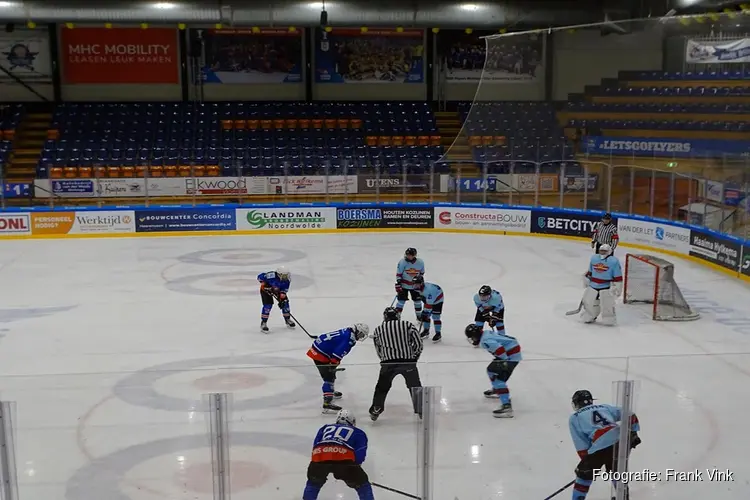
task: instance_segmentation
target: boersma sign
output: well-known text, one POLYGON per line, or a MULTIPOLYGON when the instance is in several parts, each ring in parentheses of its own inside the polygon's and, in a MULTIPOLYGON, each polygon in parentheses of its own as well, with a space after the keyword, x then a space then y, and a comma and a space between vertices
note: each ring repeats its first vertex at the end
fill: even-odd
POLYGON ((61 29, 60 44, 62 67, 62 79, 64 84, 178 84, 180 80, 179 75, 179 57, 178 30, 170 28, 112 28, 77 27, 61 29))

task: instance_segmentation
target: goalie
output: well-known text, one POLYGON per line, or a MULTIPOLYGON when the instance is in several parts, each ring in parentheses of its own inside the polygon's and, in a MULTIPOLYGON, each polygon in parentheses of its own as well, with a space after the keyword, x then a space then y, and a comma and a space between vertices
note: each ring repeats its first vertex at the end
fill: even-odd
POLYGON ((607 244, 602 244, 597 255, 591 256, 589 267, 583 278, 585 289, 581 303, 583 308, 582 316, 585 323, 593 323, 601 313, 603 324, 614 325, 616 321, 615 308, 615 301, 622 293, 623 276, 620 262, 612 253, 611 247, 607 244))

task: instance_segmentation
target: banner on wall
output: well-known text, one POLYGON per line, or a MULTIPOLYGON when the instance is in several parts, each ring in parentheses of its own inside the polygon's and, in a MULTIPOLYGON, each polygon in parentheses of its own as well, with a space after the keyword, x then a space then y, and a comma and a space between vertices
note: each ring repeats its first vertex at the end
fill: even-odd
POLYGON ((688 39, 686 45, 685 62, 692 64, 740 63, 750 62, 750 38, 744 38, 729 41, 725 40, 719 41, 702 41, 688 39))
POLYGON ((632 156, 682 158, 720 157, 724 155, 750 155, 750 141, 732 140, 647 138, 587 136, 584 142, 586 153, 596 155, 632 156))
POLYGON ((424 31, 420 29, 406 29, 402 30, 379 28, 363 31, 359 28, 328 28, 329 32, 321 28, 316 32, 315 81, 321 83, 422 83, 424 79, 424 31))
POLYGON ((387 228, 413 229, 418 228, 432 228, 434 220, 434 208, 415 208, 403 207, 401 208, 373 208, 369 209, 343 208, 338 209, 336 215, 336 227, 342 229, 387 228))
POLYGON ((179 84, 179 59, 178 30, 169 28, 117 28, 109 29, 103 28, 77 27, 72 29, 64 28, 60 31, 60 46, 62 66, 62 79, 64 84, 179 84))
POLYGON ((196 43, 204 42, 206 66, 202 70, 202 77, 205 84, 252 84, 297 83, 302 82, 302 30, 285 28, 261 28, 259 29, 238 29, 204 30, 194 29, 190 31, 191 39, 196 43))
POLYGON ((233 231, 237 229, 235 214, 235 209, 223 208, 194 208, 190 209, 158 210, 144 210, 135 212, 135 232, 141 232, 206 231, 233 231))
POLYGON ((307 194, 352 194, 357 193, 357 175, 347 176, 333 175, 335 176, 289 176, 285 177, 275 176, 265 178, 268 184, 268 194, 288 194, 292 195, 307 194))
POLYGON ((598 175, 590 175, 587 177, 583 175, 566 175, 563 180, 563 189, 564 193, 569 193, 582 192, 586 191, 591 192, 596 191, 598 184, 598 175))
POLYGON ((0 235, 23 235, 31 233, 30 215, 27 213, 0 213, 0 235))
MULTIPOLYGON (((532 210, 531 215, 531 232, 539 234, 549 234, 578 237, 592 238, 593 232, 596 225, 601 220, 601 216, 587 213, 561 212, 556 211, 532 210)), ((613 223, 617 225, 617 220, 613 218, 613 223)))
POLYGON ((93 234, 119 234, 135 232, 135 211, 91 211, 31 213, 31 222, 32 234, 37 235, 93 234))
POLYGON ((384 173, 380 175, 369 175, 361 174, 356 176, 358 183, 357 192, 363 194, 373 194, 378 192, 382 194, 409 193, 427 193, 440 190, 440 181, 439 176, 431 176, 428 174, 409 174, 405 175, 384 173))
POLYGON ((745 244, 747 245, 743 245, 743 255, 741 271, 745 276, 750 276, 750 244, 745 244))
POLYGON ((11 82, 15 81, 7 72, 28 83, 52 83, 51 61, 49 49, 49 38, 46 30, 31 30, 17 28, 10 33, 5 31, 0 32, 0 67, 5 71, 0 71, 0 82, 11 82))
POLYGON ((477 31, 467 34, 463 31, 455 31, 441 30, 437 36, 444 39, 439 44, 449 47, 445 56, 446 68, 446 77, 449 82, 465 82, 482 80, 482 83, 520 83, 540 81, 544 46, 544 37, 538 34, 516 35, 486 40, 480 37, 498 33, 490 31, 485 32, 477 31))
POLYGON ((249 231, 256 230, 277 230, 284 231, 295 230, 304 231, 330 229, 336 229, 336 209, 331 207, 292 207, 286 208, 278 207, 265 209, 237 209, 236 213, 237 223, 237 229, 249 231))
POLYGON ((266 177, 163 177, 156 178, 61 179, 57 180, 41 179, 35 181, 35 196, 39 198, 48 198, 52 194, 64 198, 103 198, 132 197, 230 195, 266 194, 268 190, 268 182, 266 177))
POLYGON ((531 225, 531 211, 527 210, 501 209, 471 208, 439 207, 435 207, 435 229, 506 231, 529 233, 531 225))
POLYGON ((621 243, 625 243, 638 244, 668 250, 685 255, 690 254, 691 229, 654 222, 625 218, 618 219, 618 231, 621 243))
POLYGON ((710 233, 693 230, 690 233, 690 242, 689 255, 693 256, 728 269, 737 271, 740 267, 740 262, 742 245, 727 238, 718 238, 710 233))

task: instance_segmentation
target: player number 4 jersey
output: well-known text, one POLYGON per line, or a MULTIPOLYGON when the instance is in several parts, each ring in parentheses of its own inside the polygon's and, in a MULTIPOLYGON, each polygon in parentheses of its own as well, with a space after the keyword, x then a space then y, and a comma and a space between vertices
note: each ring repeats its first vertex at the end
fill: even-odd
MULTIPOLYGON (((586 406, 578 410, 569 417, 569 429, 573 443, 581 457, 591 454, 611 446, 619 441, 621 414, 620 408, 605 404, 586 406)), ((631 430, 637 433, 640 429, 636 415, 631 415, 631 430)))
POLYGON ((345 328, 336 331, 320 335, 313 343, 307 354, 311 359, 325 363, 331 363, 338 364, 349 353, 351 349, 356 343, 356 336, 351 328, 345 328))

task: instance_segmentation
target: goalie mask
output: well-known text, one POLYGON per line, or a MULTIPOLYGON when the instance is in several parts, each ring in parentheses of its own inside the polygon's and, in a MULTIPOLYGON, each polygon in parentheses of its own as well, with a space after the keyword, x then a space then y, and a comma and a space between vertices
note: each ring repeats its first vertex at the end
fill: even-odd
POLYGON ((605 259, 612 254, 612 250, 609 244, 602 244, 599 249, 599 252, 598 252, 602 259, 605 259))

